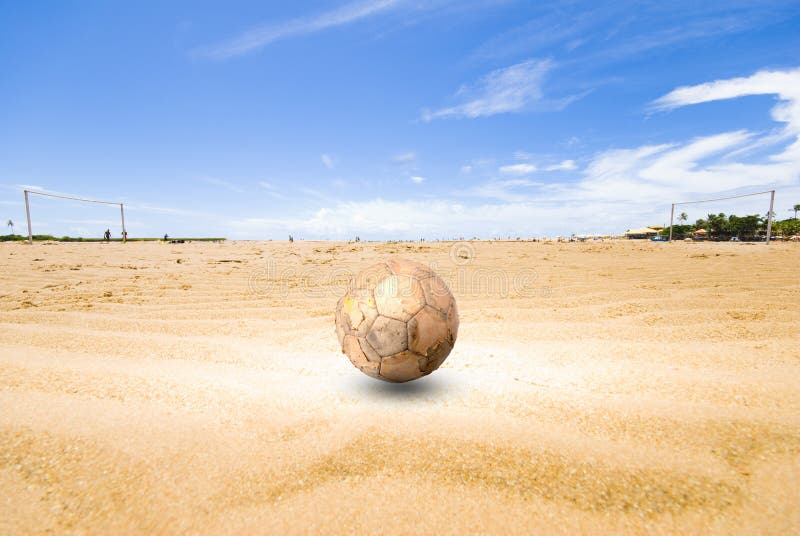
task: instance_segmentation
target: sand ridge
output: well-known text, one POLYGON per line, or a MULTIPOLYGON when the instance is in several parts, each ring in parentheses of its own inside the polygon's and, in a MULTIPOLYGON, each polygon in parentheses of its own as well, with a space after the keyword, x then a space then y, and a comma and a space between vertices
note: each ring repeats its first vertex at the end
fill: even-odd
POLYGON ((235 242, 222 243, 38 244, 0 244, 0 533, 186 533, 287 532, 293 533, 526 532, 789 532, 800 528, 800 365, 798 247, 793 244, 655 244, 647 242, 545 243, 519 242, 417 243, 235 242), (428 263, 449 282, 460 308, 461 327, 456 348, 440 370, 429 377, 406 385, 382 384, 357 372, 339 350, 333 328, 333 308, 350 274, 393 255, 428 263))

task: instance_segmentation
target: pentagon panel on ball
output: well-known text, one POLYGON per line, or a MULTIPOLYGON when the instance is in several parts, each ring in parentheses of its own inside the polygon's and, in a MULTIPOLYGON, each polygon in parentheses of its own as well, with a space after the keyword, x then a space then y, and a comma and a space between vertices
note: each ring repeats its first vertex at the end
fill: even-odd
POLYGON ((440 367, 453 348, 457 336, 459 321, 455 299, 444 281, 424 264, 402 259, 391 259, 386 262, 367 267, 351 280, 344 295, 337 303, 335 319, 336 331, 342 350, 359 370, 372 377, 391 382, 407 382, 429 374, 440 367))

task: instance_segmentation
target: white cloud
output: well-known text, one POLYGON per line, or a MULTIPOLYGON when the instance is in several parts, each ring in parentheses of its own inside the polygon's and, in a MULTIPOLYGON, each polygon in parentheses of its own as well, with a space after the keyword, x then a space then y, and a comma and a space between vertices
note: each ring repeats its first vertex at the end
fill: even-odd
POLYGON ((538 170, 534 164, 521 163, 519 164, 514 164, 501 166, 499 170, 501 173, 509 175, 528 175, 538 170))
POLYGON ((416 184, 421 184, 427 180, 423 177, 419 176, 411 176, 410 178, 412 182, 413 182, 416 184))
POLYGON ((422 237, 437 238, 557 235, 560 228, 574 229, 575 233, 588 233, 598 231, 600 226, 610 226, 624 230, 631 219, 637 220, 641 216, 639 207, 620 213, 616 203, 599 202, 591 206, 592 214, 609 214, 608 220, 601 223, 586 217, 587 207, 581 203, 542 204, 528 201, 488 202, 470 206, 451 200, 414 200, 392 201, 379 198, 367 201, 342 202, 311 213, 308 217, 288 219, 254 218, 235 220, 229 224, 232 236, 283 236, 290 233, 297 237, 337 239, 351 238, 356 235, 371 239, 414 239, 422 237))
POLYGON ((402 153, 392 156, 392 162, 400 164, 405 164, 412 163, 416 161, 417 157, 416 153, 412 151, 402 153))
POLYGON ((373 0, 349 3, 332 10, 313 16, 291 20, 276 24, 268 24, 251 29, 228 41, 212 46, 200 48, 195 51, 198 55, 217 60, 222 60, 248 53, 259 49, 273 42, 292 37, 309 34, 330 28, 345 25, 385 11, 397 5, 398 0, 373 0))
POLYGON ((545 77, 553 66, 551 60, 535 60, 531 59, 508 67, 492 71, 473 86, 463 86, 454 97, 461 102, 457 105, 432 111, 427 110, 422 112, 422 120, 427 121, 439 118, 465 117, 470 118, 484 117, 498 114, 538 109, 561 109, 580 96, 574 96, 558 100, 544 100, 542 87, 545 77))
POLYGON ((660 110, 672 110, 680 107, 752 95, 775 94, 779 101, 771 110, 772 119, 783 124, 779 132, 756 133, 744 129, 691 139, 684 142, 619 150, 611 150, 597 155, 587 167, 577 193, 588 198, 619 199, 636 199, 646 202, 670 203, 702 195, 779 187, 785 192, 796 192, 800 186, 800 68, 783 71, 760 71, 748 77, 742 77, 677 88, 653 102, 653 108, 660 110), (736 160, 754 147, 765 148, 774 147, 773 154, 757 160, 736 160))
MULTIPOLYGON (((777 188, 775 210, 782 215, 800 198, 800 151, 796 149, 800 135, 800 69, 780 72, 757 73, 752 76, 676 89, 655 102, 655 106, 664 110, 705 102, 754 94, 776 94, 779 102, 772 108, 772 118, 781 125, 779 133, 736 130, 671 142, 610 149, 589 158, 578 179, 546 184, 526 179, 521 167, 516 177, 466 187, 459 201, 445 198, 395 200, 371 199, 355 201, 320 200, 325 206, 303 218, 280 220, 247 219, 235 221, 234 233, 282 232, 288 228, 317 237, 344 238, 356 235, 372 238, 400 238, 474 236, 517 236, 621 232, 630 227, 668 222, 670 204, 674 202, 777 188), (752 146, 759 146, 759 156, 767 149, 767 155, 748 159, 742 158, 752 146)), ((704 216, 709 211, 735 212, 741 214, 765 213, 766 198, 747 198, 713 206, 697 205, 695 217, 704 216)), ((466 165, 464 171, 487 171, 494 168, 494 162, 477 160, 466 165)), ((549 167, 567 170, 577 169, 575 162, 567 160, 549 167)), ((533 165, 523 162, 512 166, 533 165)))
POLYGON ((746 96, 772 94, 777 96, 780 102, 771 111, 772 118, 777 122, 785 124, 783 134, 795 138, 794 142, 781 153, 773 156, 773 160, 781 160, 796 161, 800 160, 800 68, 782 71, 761 71, 750 76, 717 81, 691 86, 680 87, 653 102, 653 108, 660 110, 670 110, 684 106, 722 100, 732 99, 746 96))
POLYGON ((760 71, 751 76, 710 82, 692 86, 682 86, 656 100, 653 104, 657 109, 670 110, 680 107, 719 100, 731 99, 748 95, 777 94, 784 100, 797 99, 800 94, 798 83, 800 79, 800 69, 784 71, 760 71))
POLYGON ((335 166, 335 160, 333 156, 328 154, 322 154, 320 158, 323 164, 326 168, 330 170, 334 168, 335 166))
POLYGON ((546 166, 546 171, 571 171, 577 169, 577 166, 574 160, 565 160, 561 162, 547 167, 546 166))
POLYGON ((469 174, 472 172, 473 168, 473 166, 471 165, 462 165, 460 169, 461 173, 465 174, 469 174))

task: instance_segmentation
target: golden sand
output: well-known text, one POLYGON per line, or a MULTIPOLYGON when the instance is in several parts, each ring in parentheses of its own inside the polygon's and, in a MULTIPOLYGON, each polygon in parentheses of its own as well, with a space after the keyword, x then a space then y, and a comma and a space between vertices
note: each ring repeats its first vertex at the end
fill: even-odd
POLYGON ((797 532, 800 522, 800 248, 791 244, 524 243, 414 244, 232 242, 220 244, 0 244, 0 533, 357 533, 694 532, 797 532), (393 254, 430 264, 450 282, 461 311, 461 327, 455 349, 440 370, 420 381, 399 385, 381 383, 358 372, 339 351, 333 325, 334 305, 349 274, 393 254))

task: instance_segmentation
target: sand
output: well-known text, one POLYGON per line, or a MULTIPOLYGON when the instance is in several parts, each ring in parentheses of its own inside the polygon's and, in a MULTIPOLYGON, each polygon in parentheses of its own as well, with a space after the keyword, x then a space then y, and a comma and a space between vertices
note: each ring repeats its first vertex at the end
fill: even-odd
POLYGON ((231 242, 173 244, 0 244, 0 534, 46 533, 503 533, 798 532, 800 524, 800 247, 793 245, 620 242, 558 244, 511 242, 384 244, 231 242), (333 325, 333 309, 349 273, 393 254, 428 263, 450 281, 461 311, 461 328, 454 352, 435 374, 410 384, 384 384, 359 373, 339 351, 333 325))

